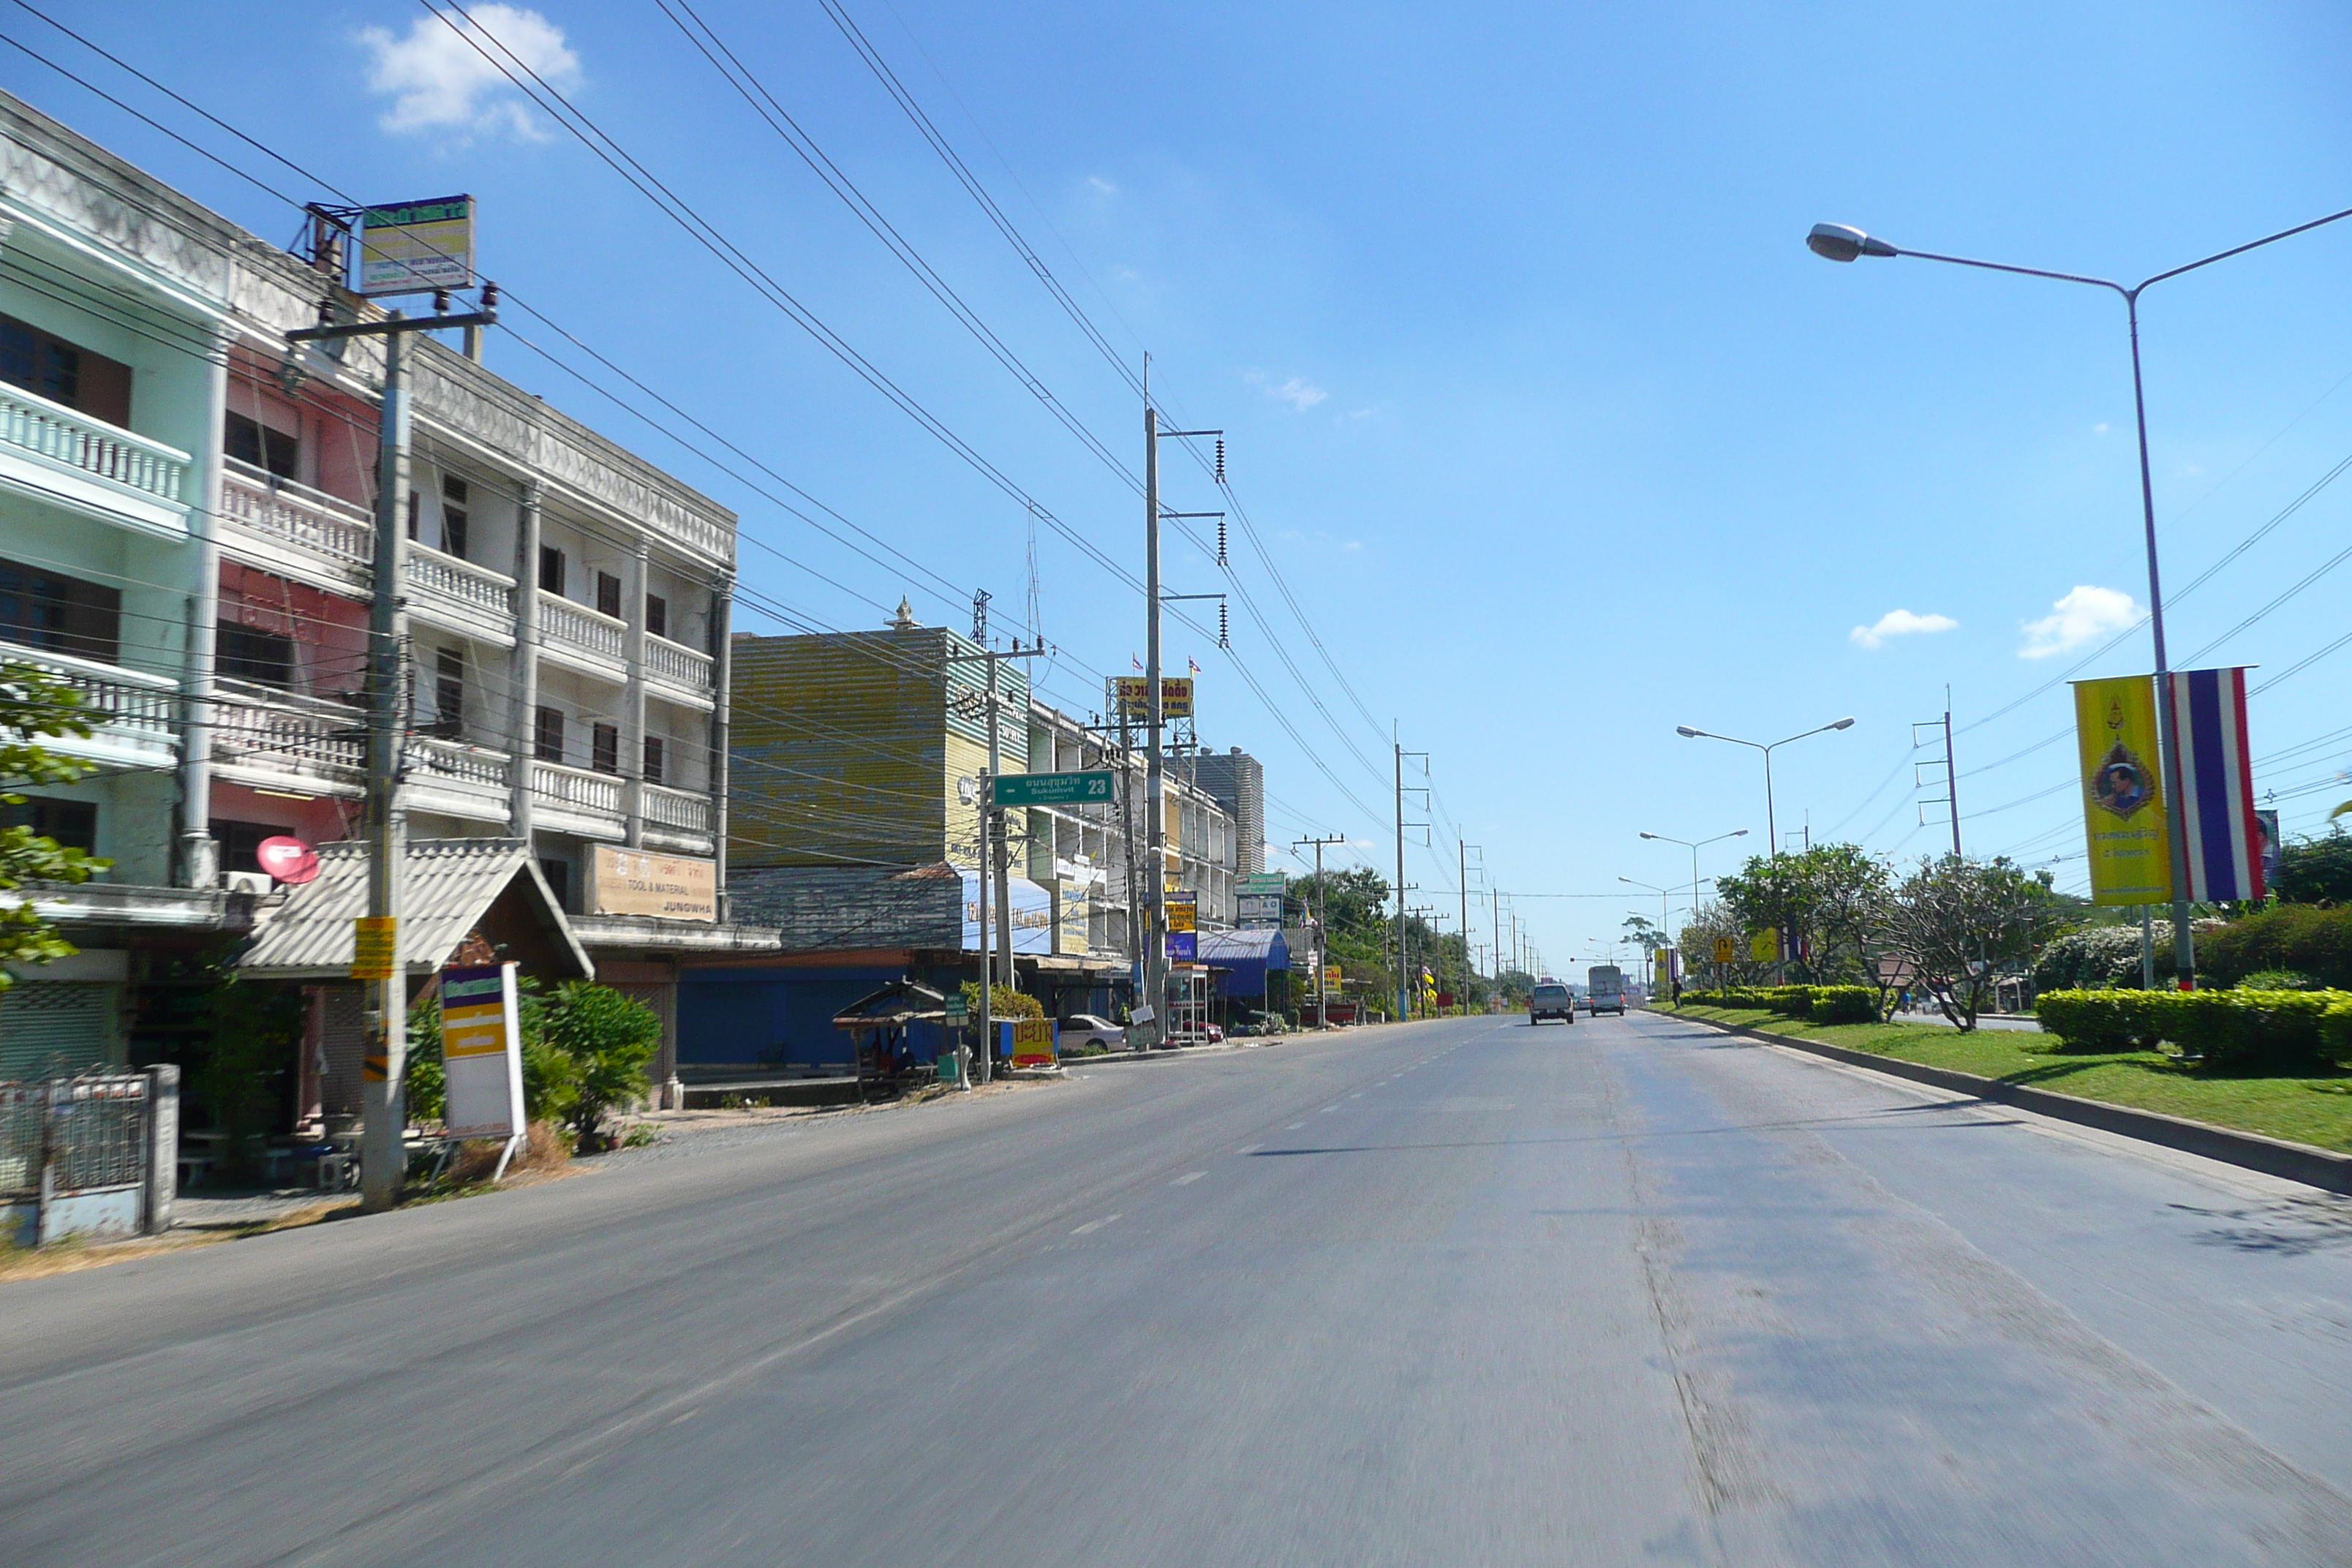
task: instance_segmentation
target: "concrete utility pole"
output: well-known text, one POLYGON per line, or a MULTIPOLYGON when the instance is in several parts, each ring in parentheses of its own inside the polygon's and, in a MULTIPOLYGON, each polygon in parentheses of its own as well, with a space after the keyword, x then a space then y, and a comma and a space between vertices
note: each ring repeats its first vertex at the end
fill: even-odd
MULTIPOLYGON (((1045 651, 1042 644, 1024 650, 1016 640, 1012 651, 982 650, 969 655, 948 655, 948 663, 982 662, 986 670, 987 769, 978 784, 978 871, 980 997, 978 1012, 981 1047, 977 1068, 978 1080, 984 1085, 992 1080, 992 992, 995 973, 1003 973, 1007 984, 1016 986, 1009 903, 1009 854, 1000 808, 994 805, 995 782, 1002 774, 998 668, 1003 660, 1039 658, 1045 651), (994 887, 995 945, 992 948, 992 881, 994 887)), ((974 616, 975 641, 986 636, 985 595, 975 596, 974 616)))
MULTIPOLYGON (((436 294, 436 314, 411 320, 396 310, 376 322, 335 323, 332 300, 321 304, 321 325, 286 333, 289 343, 376 335, 384 339, 366 681, 367 777, 362 835, 370 848, 367 923, 390 948, 388 973, 380 968, 362 980, 362 1206, 373 1213, 395 1205, 402 1194, 406 1165, 404 1103, 406 969, 399 940, 405 826, 397 792, 408 715, 404 710, 407 634, 403 589, 410 469, 410 416, 404 339, 409 332, 496 324, 497 286, 484 285, 478 311, 450 314, 446 293, 436 294)), ((355 970, 362 943, 355 934, 355 970)))
POLYGON ((1470 846, 1457 840, 1460 867, 1457 886, 1460 900, 1460 913, 1463 947, 1463 972, 1459 1000, 1465 1016, 1468 1011, 1468 1000, 1474 976, 1469 933, 1470 928, 1467 916, 1466 857, 1470 846))
POLYGON ((1399 740, 1393 742, 1395 763, 1395 827, 1398 973, 1397 984, 1398 1016, 1401 1021, 1410 1016, 1406 953, 1407 941, 1406 886, 1404 865, 1404 832, 1408 826, 1426 826, 1426 824, 1408 824, 1403 817, 1402 797, 1406 788, 1402 783, 1402 763, 1406 755, 1419 756, 1426 763, 1428 752, 1404 752, 1399 740))
POLYGON ((1315 984, 1317 999, 1317 1019, 1318 1028, 1327 1027, 1326 990, 1323 983, 1328 936, 1325 917, 1328 891, 1324 878, 1323 849, 1328 845, 1345 844, 1345 836, 1330 836, 1294 841, 1293 848, 1312 845, 1316 857, 1316 900, 1315 921, 1317 937, 1315 952, 1316 965, 1315 984))

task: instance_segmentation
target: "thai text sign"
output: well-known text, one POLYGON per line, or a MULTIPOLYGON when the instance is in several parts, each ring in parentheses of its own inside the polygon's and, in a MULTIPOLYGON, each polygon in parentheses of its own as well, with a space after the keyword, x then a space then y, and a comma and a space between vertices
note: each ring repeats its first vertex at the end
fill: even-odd
POLYGON ((354 957, 349 976, 361 981, 389 981, 394 977, 397 968, 396 950, 397 917, 385 916, 362 916, 354 918, 354 957))
POLYGON ((446 1083, 445 1124, 452 1137, 510 1137, 523 1131, 524 1122, 516 964, 445 969, 442 975, 442 1047, 446 1083))
POLYGON ((1012 1022, 1012 1063, 1016 1068, 1049 1065, 1055 1060, 1055 1026, 1054 1021, 1047 1019, 1022 1019, 1012 1022))
POLYGON ((1323 971, 1323 987, 1326 994, 1336 994, 1342 990, 1342 975, 1341 967, 1338 965, 1326 965, 1323 971))
POLYGON ((1244 895, 1270 895, 1280 896, 1286 893, 1287 877, 1286 872, 1276 871, 1245 874, 1236 881, 1236 892, 1244 895))
POLYGON ((1236 921, 1243 928, 1258 928, 1280 926, 1285 900, 1280 893, 1265 894, 1244 892, 1235 898, 1236 921))
POLYGON ((2074 682, 2087 850, 2094 902, 2104 906, 2168 902, 2173 898, 2168 816, 2161 778, 2155 692, 2150 677, 2139 676, 2074 682))
POLYGON ((473 282, 474 202, 468 195, 366 208, 362 216, 359 292, 370 297, 469 288, 473 282))
POLYGON ((673 920, 714 921, 718 919, 714 860, 653 853, 608 845, 596 845, 589 862, 589 910, 598 915, 647 916, 673 920))
MULTIPOLYGON (((1118 717, 1130 721, 1149 720, 1150 689, 1149 678, 1116 678, 1116 691, 1118 717)), ((1162 719, 1190 718, 1193 716, 1193 683, 1190 678, 1161 678, 1162 719)))
POLYGON ((1077 772, 997 775, 992 780, 992 802, 1000 807, 1045 806, 1108 803, 1113 798, 1113 773, 1108 771, 1077 772))

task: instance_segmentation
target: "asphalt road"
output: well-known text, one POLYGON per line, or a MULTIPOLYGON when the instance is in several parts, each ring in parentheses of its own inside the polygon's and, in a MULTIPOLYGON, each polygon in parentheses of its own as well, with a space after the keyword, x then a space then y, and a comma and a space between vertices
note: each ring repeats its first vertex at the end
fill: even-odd
POLYGON ((34 1564, 1339 1564, 2352 1563, 2352 1207, 2307 1190, 1640 1014, 1559 1028, 1505 1018, 1402 1026, 1173 1062, 1101 1068, 1054 1087, 651 1150, 578 1180, 0 1288, 0 1563, 34 1564))

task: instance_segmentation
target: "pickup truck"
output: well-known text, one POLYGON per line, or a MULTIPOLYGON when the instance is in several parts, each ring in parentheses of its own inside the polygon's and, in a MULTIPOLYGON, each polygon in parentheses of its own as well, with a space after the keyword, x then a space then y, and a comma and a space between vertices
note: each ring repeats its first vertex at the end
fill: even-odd
POLYGON ((1611 1012, 1622 1016, 1625 1012, 1622 971, 1616 965, 1594 965, 1588 970, 1588 991, 1591 1011, 1596 1016, 1603 1012, 1611 1012))
POLYGON ((1571 1026, 1575 1023, 1575 1000, 1566 984, 1548 979, 1539 981, 1532 989, 1529 1005, 1531 1026, 1538 1025, 1549 1016, 1571 1026))

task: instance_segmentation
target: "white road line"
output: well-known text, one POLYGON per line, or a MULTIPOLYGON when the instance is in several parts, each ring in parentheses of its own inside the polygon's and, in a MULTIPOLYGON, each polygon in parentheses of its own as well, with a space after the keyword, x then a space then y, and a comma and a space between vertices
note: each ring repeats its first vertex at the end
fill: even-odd
POLYGON ((1294 1131, 1303 1129, 1307 1123, 1303 1121, 1286 1125, 1285 1131, 1294 1131))
POLYGON ((1240 1155, 1247 1155, 1253 1153, 1263 1146, 1259 1144, 1254 1143, 1241 1147, 1234 1152, 1240 1155))
POLYGON ((1173 1187, 1179 1187, 1186 1185, 1202 1179, 1208 1173, 1204 1171, 1192 1171, 1171 1181, 1169 1184, 1173 1187))
POLYGON ((1121 1214, 1115 1214, 1100 1219, 1088 1222, 1074 1228, 1070 1234, 1074 1236, 1082 1236, 1090 1234, 1123 1217, 1121 1214))

